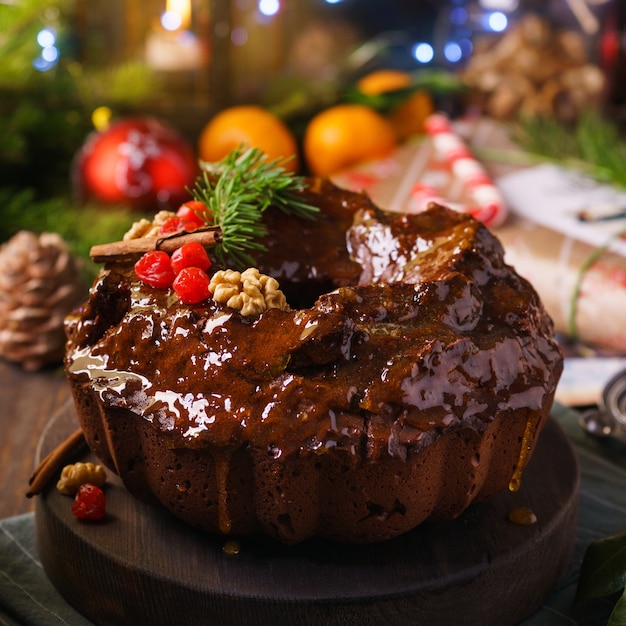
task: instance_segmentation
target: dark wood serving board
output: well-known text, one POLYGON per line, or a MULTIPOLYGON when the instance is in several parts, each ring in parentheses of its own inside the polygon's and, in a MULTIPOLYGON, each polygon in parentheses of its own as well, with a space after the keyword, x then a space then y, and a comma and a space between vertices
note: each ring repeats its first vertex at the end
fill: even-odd
MULTIPOLYGON (((357 546, 313 540, 288 548, 266 538, 240 538, 238 542, 196 532, 159 508, 143 504, 130 496, 114 475, 106 488, 107 516, 101 523, 81 523, 71 515, 71 498, 61 495, 52 485, 36 500, 36 523, 39 554, 49 579, 72 606, 99 626, 178 626, 206 624, 225 626, 389 624, 479 626, 516 624, 537 609, 562 577, 570 561, 574 545, 577 519, 579 476, 574 452, 557 423, 549 420, 517 493, 505 492, 473 506, 457 520, 441 525, 425 524, 399 538, 380 544, 357 546), (507 519, 511 510, 527 506, 537 515, 538 523, 528 526, 514 524, 507 519)), ((42 438, 41 453, 45 453, 77 427, 74 409, 69 405, 54 417, 42 438)), ((81 460, 95 460, 86 447, 79 455, 81 460)))

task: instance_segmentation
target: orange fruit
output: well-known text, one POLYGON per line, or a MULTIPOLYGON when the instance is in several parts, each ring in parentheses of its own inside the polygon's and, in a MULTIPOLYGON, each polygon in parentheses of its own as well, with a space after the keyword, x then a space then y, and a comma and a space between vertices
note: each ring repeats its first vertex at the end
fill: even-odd
POLYGON ((411 82, 411 75, 407 72, 401 70, 387 69, 379 69, 371 72, 360 78, 356 84, 357 89, 362 93, 368 95, 376 95, 409 87, 411 82))
POLYGON ((218 161, 240 146, 259 148, 265 152, 269 160, 290 159, 280 164, 284 169, 291 172, 297 172, 299 165, 297 156, 298 152, 296 139, 282 120, 269 111, 257 105, 237 105, 222 110, 207 122, 200 135, 198 145, 198 153, 201 160, 209 162, 218 161))
MULTIPOLYGON (((424 132, 424 119, 434 112, 434 101, 427 91, 419 90, 412 93, 390 112, 387 116, 395 130, 399 141, 403 141, 413 134, 424 132)), ((401 70, 387 69, 381 69, 372 72, 362 77, 356 84, 358 90, 367 95, 373 96, 410 87, 412 80, 410 73, 401 70)))
POLYGON ((303 152, 311 174, 322 176, 328 176, 363 161, 385 156, 390 153, 396 144, 396 136, 393 128, 387 119, 372 108, 359 104, 339 104, 330 107, 315 115, 307 125, 303 140, 303 152))
POLYGON ((389 113, 388 118, 393 126, 400 141, 407 139, 411 135, 424 132, 424 120, 435 111, 435 107, 434 102, 430 94, 426 91, 418 90, 410 95, 401 103, 389 113))

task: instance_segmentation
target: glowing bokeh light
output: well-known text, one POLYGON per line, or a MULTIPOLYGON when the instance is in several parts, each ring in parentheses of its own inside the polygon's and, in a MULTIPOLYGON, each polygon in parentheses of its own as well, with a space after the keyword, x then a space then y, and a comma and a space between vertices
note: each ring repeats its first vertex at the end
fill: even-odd
POLYGON ((100 106, 93 110, 91 117, 92 123, 97 130, 102 131, 106 130, 109 126, 111 118, 112 118, 113 112, 109 107, 105 106, 100 106))
POLYGON ((259 0, 258 4, 258 8, 260 13, 266 16, 273 16, 277 14, 281 8, 279 0, 259 0))
POLYGON ((460 61, 463 56, 461 46, 456 42, 447 42, 444 47, 444 55, 447 60, 451 63, 456 63, 460 61))
POLYGON ((40 55, 39 57, 38 57, 34 60, 32 64, 34 68, 35 69, 39 71, 45 71, 49 68, 49 64, 46 63, 40 55))
POLYGON ((488 15, 487 21, 489 29, 495 32, 503 32, 507 28, 508 24, 508 20, 507 16, 503 13, 499 11, 496 11, 488 15))
POLYGON ((170 31, 174 31, 179 29, 182 25, 182 19, 181 15, 177 12, 173 11, 165 11, 161 16, 161 23, 164 29, 170 31))
POLYGON ((344 0, 325 0, 327 4, 338 4, 342 2, 344 0))
POLYGON ((53 46, 48 46, 43 49, 41 55, 44 60, 49 63, 54 63, 58 60, 59 56, 59 52, 57 48, 53 46))
POLYGON ((56 35, 55 31, 49 28, 42 28, 37 35, 37 43, 43 48, 54 46, 56 42, 56 35))
POLYGON ((38 71, 43 72, 47 71, 51 69, 56 65, 56 61, 52 62, 45 60, 42 54, 35 59, 32 63, 33 68, 38 71))
POLYGON ((413 49, 413 55, 416 60, 421 63, 428 63, 433 60, 434 56, 434 49, 430 44, 426 43, 420 43, 415 45, 413 49))
POLYGON ((458 26, 462 25, 466 23, 468 19, 468 13, 466 7, 455 7, 450 13, 450 22, 458 26))

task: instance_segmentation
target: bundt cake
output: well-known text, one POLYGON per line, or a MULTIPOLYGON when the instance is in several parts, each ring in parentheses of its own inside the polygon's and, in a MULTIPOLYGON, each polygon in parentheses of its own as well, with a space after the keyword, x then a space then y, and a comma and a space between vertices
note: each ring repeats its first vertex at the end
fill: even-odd
MULTIPOLYGON (((515 489, 550 411, 563 357, 554 338, 552 323, 532 286, 505 263, 501 244, 481 223, 467 215, 436 205, 417 215, 392 214, 378 209, 366 195, 339 189, 327 181, 314 180, 301 192, 304 199, 319 208, 319 218, 310 221, 269 208, 263 218, 267 229, 253 275, 277 280, 284 304, 248 314, 213 296, 187 305, 169 288, 152 287, 139 280, 132 259, 119 259, 106 263, 93 285, 87 302, 66 319, 66 369, 82 430, 93 453, 120 476, 129 491, 142 500, 159 502, 182 520, 208 532, 238 536, 264 532, 289 545, 316 536, 347 542, 376 542, 402 534, 427 521, 445 521, 459 516, 471 503, 506 489, 515 489)), ((214 261, 208 275, 226 270, 214 261)))

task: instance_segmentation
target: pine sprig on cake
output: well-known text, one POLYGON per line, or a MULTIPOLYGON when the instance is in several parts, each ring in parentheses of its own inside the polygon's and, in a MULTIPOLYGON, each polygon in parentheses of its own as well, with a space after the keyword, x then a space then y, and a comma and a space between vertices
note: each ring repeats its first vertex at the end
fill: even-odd
POLYGON ((206 223, 220 227, 222 239, 215 249, 215 255, 222 263, 228 258, 239 267, 254 265, 250 252, 265 249, 259 240, 268 233, 262 221, 262 214, 268 207, 273 206, 286 214, 312 219, 320 209, 306 203, 299 194, 306 186, 304 178, 291 174, 281 167, 281 159, 269 161, 259 148, 237 148, 220 161, 213 163, 201 162, 202 174, 198 179, 193 190, 194 198, 208 207, 204 216, 206 223))

